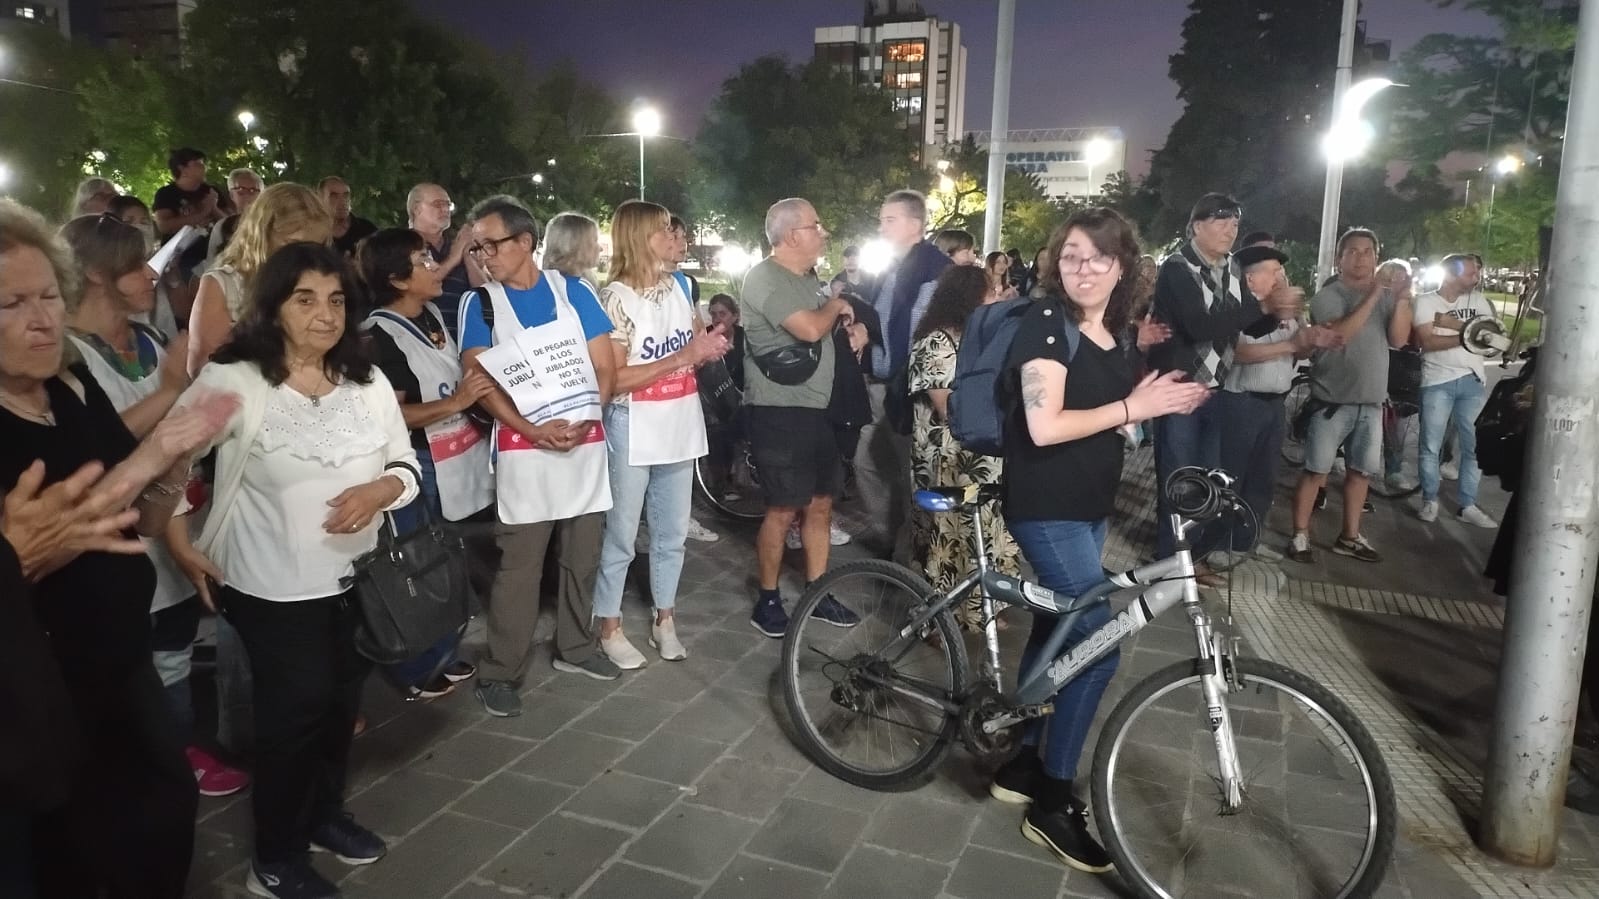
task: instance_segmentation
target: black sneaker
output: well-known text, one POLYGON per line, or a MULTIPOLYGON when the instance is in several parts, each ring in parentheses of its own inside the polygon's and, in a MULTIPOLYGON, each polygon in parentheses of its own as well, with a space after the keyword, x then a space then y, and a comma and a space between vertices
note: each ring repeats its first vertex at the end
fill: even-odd
POLYGON ((1086 808, 1076 800, 1054 812, 1041 812, 1035 804, 1024 819, 1021 830, 1026 839, 1045 848, 1071 868, 1088 873, 1099 874, 1111 871, 1114 866, 1106 851, 1088 830, 1086 808))
POLYGON ((765 600, 758 600, 752 613, 750 621, 753 627, 765 636, 775 639, 781 639, 785 636, 789 618, 780 598, 765 600))
POLYGON ((1352 538, 1339 537, 1332 547, 1334 553, 1351 557, 1361 561, 1374 563, 1382 561, 1381 556, 1362 535, 1358 535, 1352 538))
POLYGON ((502 681, 479 680, 474 689, 474 693, 488 714, 495 717, 516 717, 522 713, 522 704, 516 686, 510 682, 502 681))
POLYGON ((477 673, 476 667, 463 660, 457 660, 443 670, 443 676, 452 683, 458 683, 473 678, 477 673))
POLYGON ((446 675, 441 674, 429 683, 421 686, 415 685, 408 686, 404 692, 407 701, 427 701, 449 695, 455 690, 455 684, 446 675))
POLYGON ((333 853, 342 863, 353 865, 365 865, 375 863, 387 853, 386 843, 378 835, 356 823, 352 815, 346 812, 314 829, 309 840, 311 850, 333 853))
POLYGON ((822 599, 813 610, 810 617, 836 627, 845 628, 852 628, 860 623, 860 616, 837 601, 829 594, 822 599))
POLYGON ((247 874, 245 886, 250 895, 275 899, 336 899, 341 894, 335 885, 324 878, 314 869, 304 856, 292 860, 269 864, 253 861, 247 874))
POLYGON ((1017 805, 1030 805, 1038 794, 1044 775, 1042 759, 1033 750, 1025 752, 1001 766, 995 773, 990 788, 990 795, 1001 802, 1017 805))
POLYGON ((1314 503, 1314 509, 1319 511, 1327 509, 1327 489, 1324 487, 1318 489, 1314 503))
POLYGON ((613 681, 620 677, 622 670, 601 651, 594 651, 584 660, 574 663, 557 656, 552 661, 552 667, 560 672, 581 674, 592 679, 603 681, 613 681))
POLYGON ((1375 508, 1373 504, 1370 500, 1365 500, 1362 505, 1362 512, 1365 514, 1372 514, 1375 512, 1375 508))

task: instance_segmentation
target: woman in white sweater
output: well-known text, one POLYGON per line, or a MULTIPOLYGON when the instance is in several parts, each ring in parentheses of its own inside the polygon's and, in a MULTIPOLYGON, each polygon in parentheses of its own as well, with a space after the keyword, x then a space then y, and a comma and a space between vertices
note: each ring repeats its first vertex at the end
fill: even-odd
POLYGON ((295 243, 276 251, 261 266, 249 295, 249 312, 195 381, 194 391, 225 389, 242 397, 241 411, 214 443, 218 451, 213 494, 200 535, 191 548, 174 544, 174 552, 213 581, 200 591, 238 629, 254 672, 254 722, 256 738, 255 855, 245 886, 259 896, 334 896, 337 890, 308 864, 308 847, 330 851, 349 864, 373 863, 387 851, 380 837, 355 823, 343 808, 343 788, 360 690, 369 666, 354 649, 358 607, 340 580, 353 574, 353 560, 375 547, 382 511, 402 508, 418 495, 415 453, 391 385, 360 351, 355 305, 358 287, 341 256, 321 244, 295 243))

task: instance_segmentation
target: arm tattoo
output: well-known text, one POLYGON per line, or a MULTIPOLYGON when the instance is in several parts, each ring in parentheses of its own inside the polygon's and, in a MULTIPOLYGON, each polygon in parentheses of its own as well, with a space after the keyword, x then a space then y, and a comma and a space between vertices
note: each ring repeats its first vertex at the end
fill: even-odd
POLYGON ((1025 410, 1043 409, 1044 403, 1046 374, 1034 366, 1029 364, 1023 366, 1021 380, 1023 405, 1025 410))

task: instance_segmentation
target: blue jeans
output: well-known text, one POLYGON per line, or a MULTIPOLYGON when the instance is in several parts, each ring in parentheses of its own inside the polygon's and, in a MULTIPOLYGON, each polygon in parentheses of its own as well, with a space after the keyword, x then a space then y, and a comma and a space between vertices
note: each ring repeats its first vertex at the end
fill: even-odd
POLYGON ((1451 420, 1455 427, 1459 473, 1457 497, 1461 510, 1475 505, 1481 474, 1475 455, 1475 422, 1486 401, 1486 387, 1473 373, 1454 380, 1421 388, 1421 440, 1419 468, 1423 501, 1437 501, 1440 485, 1440 454, 1451 420))
MULTIPOLYGON (((417 656, 405 661, 386 666, 383 670, 386 677, 402 689, 411 686, 422 687, 453 661, 460 641, 460 634, 449 634, 417 656)), ((436 472, 430 453, 418 450, 419 469, 422 476, 418 496, 410 505, 394 511, 392 516, 399 535, 408 534, 423 524, 423 503, 431 512, 435 521, 443 521, 436 479, 436 472)))
MULTIPOLYGON (((1008 521, 1009 529, 1043 586, 1068 596, 1079 596, 1104 580, 1102 558, 1108 519, 1093 521, 1008 521)), ((1044 769, 1050 778, 1074 780, 1087 735, 1101 699, 1120 661, 1117 647, 1069 680, 1054 697, 1054 714, 1029 723, 1022 742, 1036 747, 1042 738, 1044 769)), ((1029 671, 1060 619, 1036 614, 1018 672, 1029 671)), ((1101 602, 1084 611, 1072 626, 1063 650, 1072 648, 1110 619, 1109 604, 1101 602)))
MULTIPOLYGON (((1164 488, 1169 475, 1179 468, 1190 466, 1220 467, 1222 432, 1232 425, 1226 404, 1217 402, 1214 394, 1211 400, 1202 405, 1193 413, 1185 415, 1167 415, 1154 420, 1154 453, 1157 479, 1156 486, 1157 533, 1156 558, 1165 558, 1175 553, 1175 537, 1170 525, 1171 508, 1164 488)), ((1211 527, 1198 529, 1190 540, 1196 559, 1223 543, 1226 536, 1217 536, 1223 529, 1211 527)))
POLYGON ((652 606, 661 610, 673 608, 683 566, 693 487, 693 461, 636 467, 627 462, 630 437, 630 407, 613 403, 606 408, 604 421, 608 446, 612 507, 606 514, 599 568, 594 590, 593 613, 596 618, 619 618, 628 570, 635 556, 635 542, 641 521, 646 515, 650 526, 649 571, 652 606))
POLYGON ((1271 506, 1281 458, 1281 449, 1285 433, 1284 406, 1280 396, 1218 391, 1209 403, 1225 405, 1232 426, 1224 430, 1221 437, 1221 467, 1238 479, 1237 492, 1254 513, 1254 519, 1244 516, 1233 521, 1231 547, 1234 551, 1243 552, 1254 546, 1259 536, 1257 528, 1264 529, 1271 506))

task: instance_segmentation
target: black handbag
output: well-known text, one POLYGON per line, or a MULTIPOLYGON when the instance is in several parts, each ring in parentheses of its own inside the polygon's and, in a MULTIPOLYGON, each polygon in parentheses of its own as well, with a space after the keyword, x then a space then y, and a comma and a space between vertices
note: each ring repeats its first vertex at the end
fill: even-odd
MULTIPOLYGON (((385 513, 376 548, 354 561, 354 574, 340 582, 342 587, 353 592, 361 614, 354 641, 360 654, 378 664, 395 664, 418 656, 452 633, 459 633, 478 610, 477 598, 469 581, 464 543, 459 536, 451 534, 423 501, 423 524, 410 534, 396 536, 392 515, 385 513)), ((398 463, 387 467, 409 469, 421 484, 420 474, 408 464, 398 463)))
POLYGON ((743 395, 734 382, 729 367, 723 359, 717 359, 706 363, 700 367, 696 375, 698 392, 705 412, 719 422, 730 422, 736 417, 743 402, 743 395))
POLYGON ((758 369, 769 381, 784 386, 795 386, 806 383, 817 371, 821 355, 821 342, 795 343, 751 358, 758 369))

